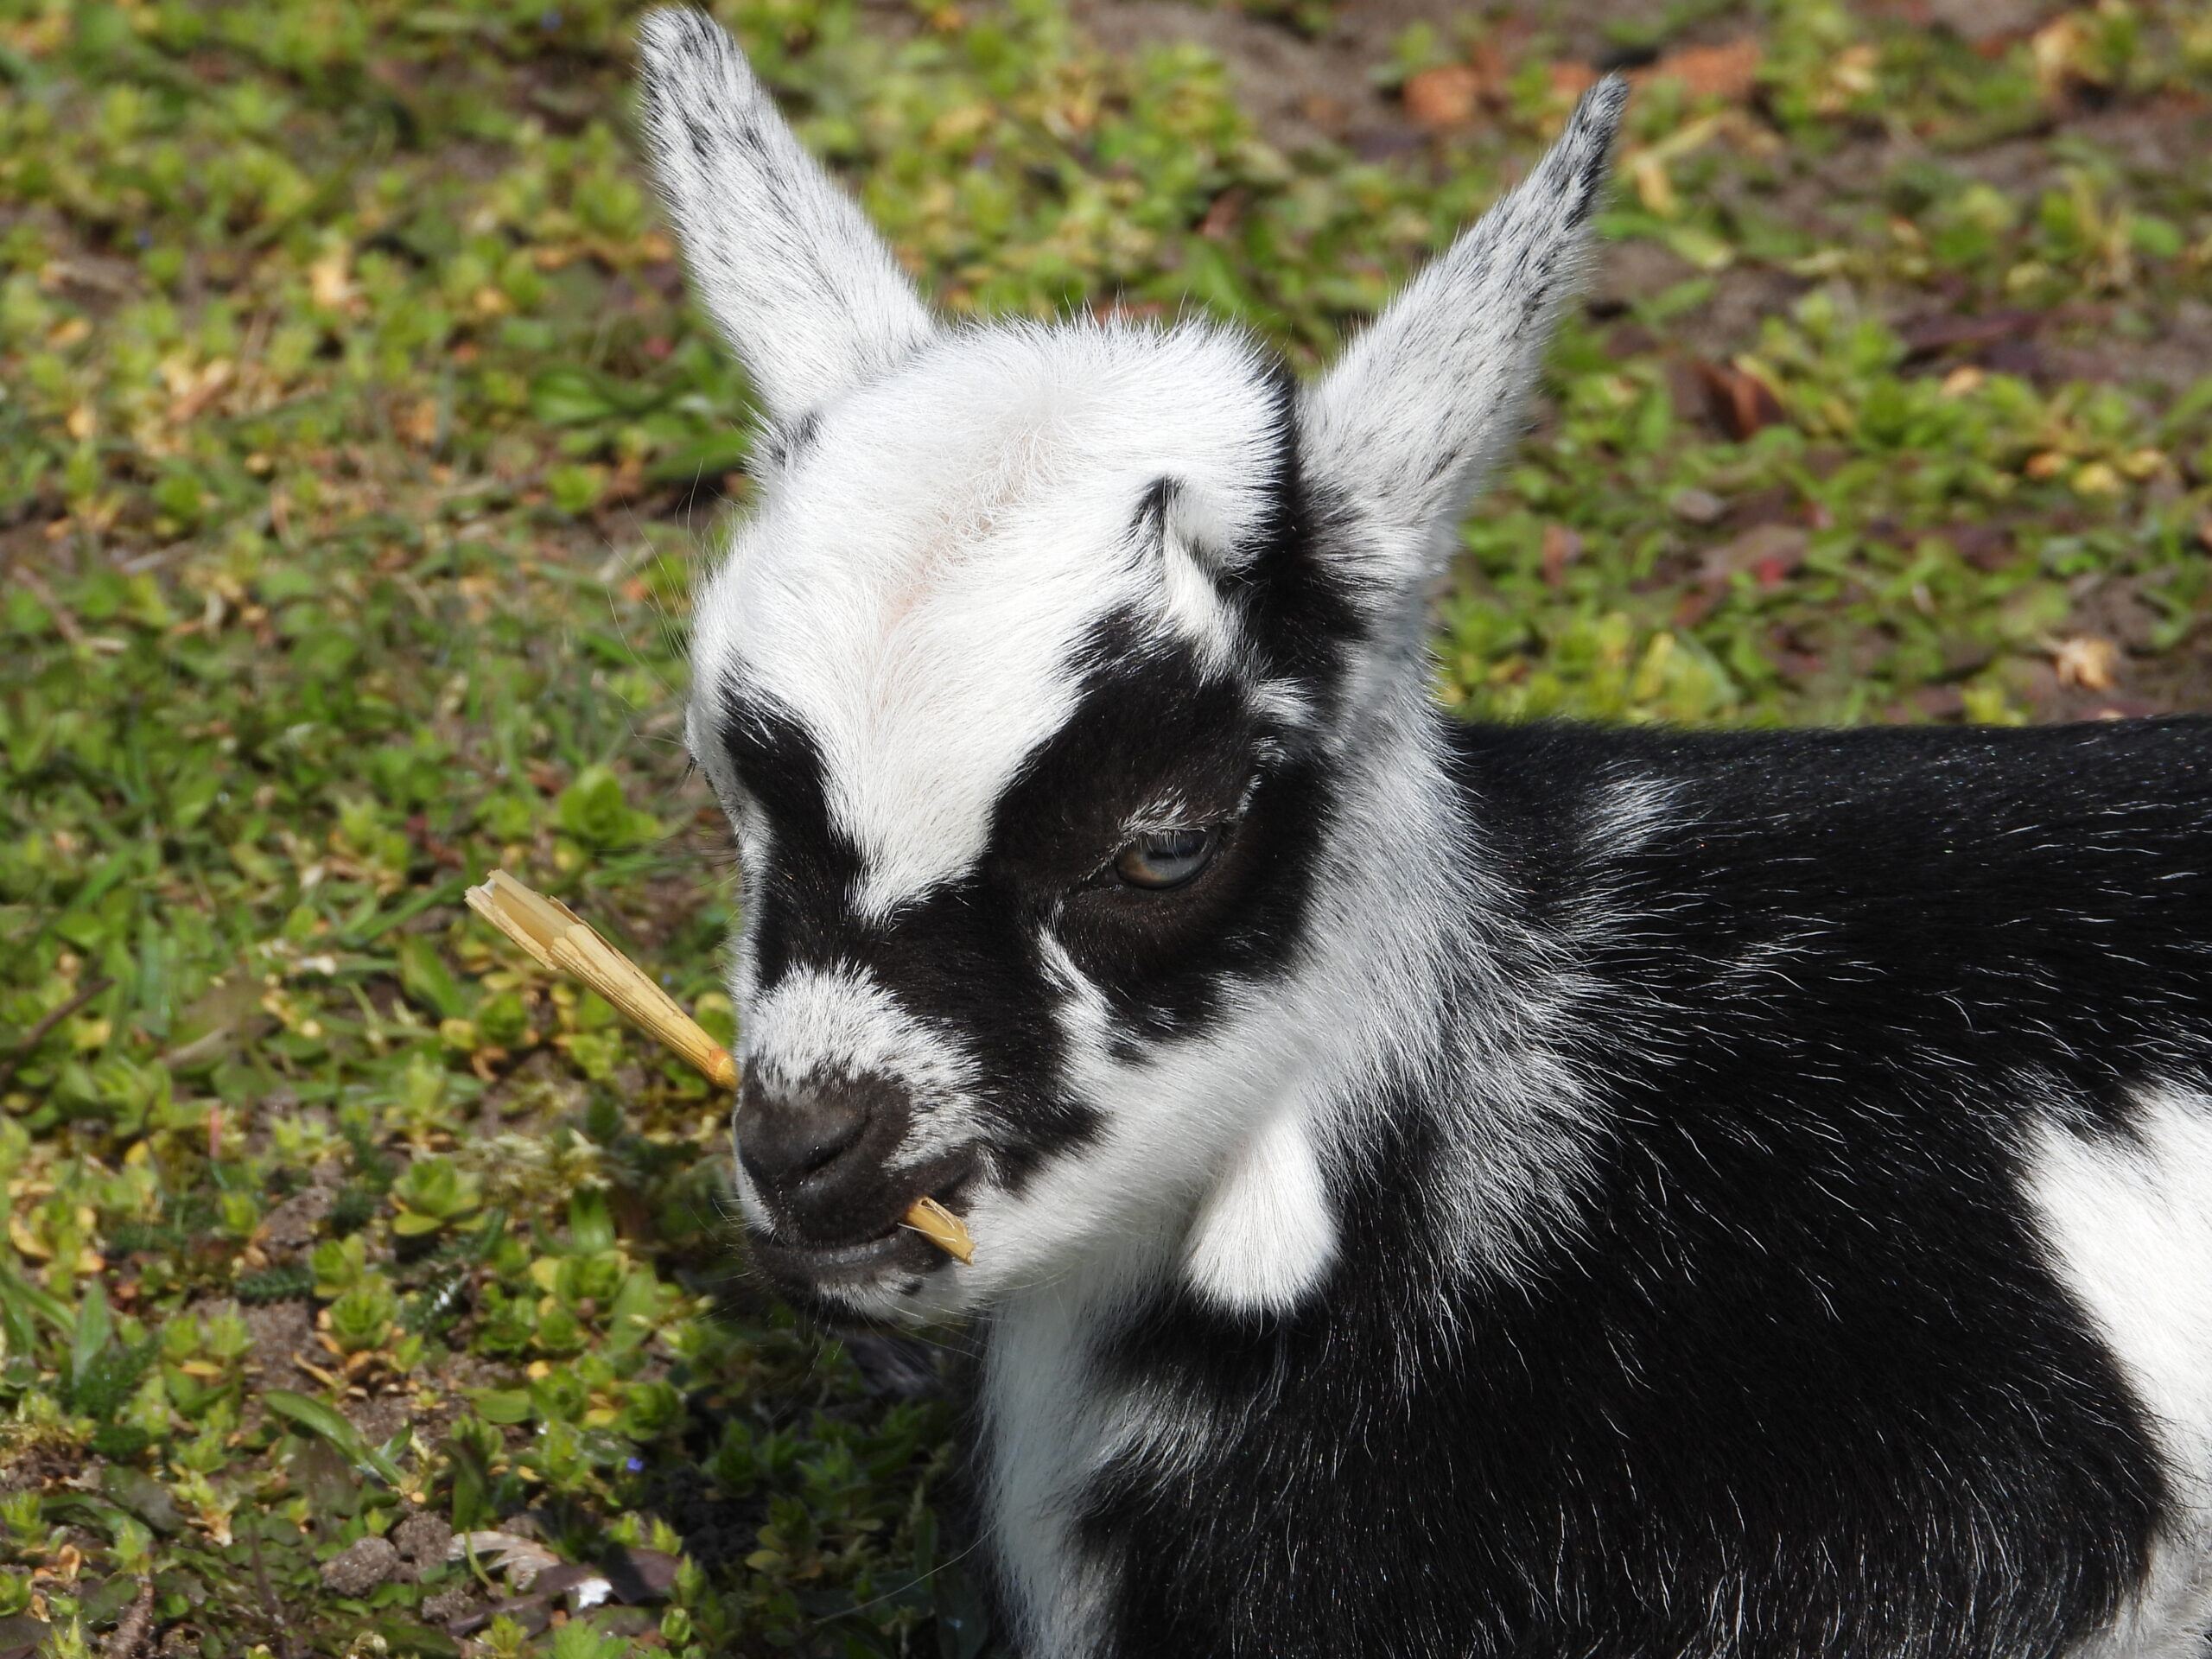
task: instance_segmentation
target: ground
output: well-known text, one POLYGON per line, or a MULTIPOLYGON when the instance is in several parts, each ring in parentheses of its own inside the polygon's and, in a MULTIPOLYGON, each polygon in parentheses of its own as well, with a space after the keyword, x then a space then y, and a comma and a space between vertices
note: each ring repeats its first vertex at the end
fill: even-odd
MULTIPOLYGON (((746 385, 693 316, 632 148, 630 7, 488 0, 0 0, 0 1652, 245 1655, 985 1654, 994 1643, 938 1502, 949 1421, 926 1349, 804 1329, 749 1281, 722 1198, 724 1103, 591 998, 553 981, 469 919, 461 889, 496 862, 567 897, 722 1031, 728 842, 677 748, 686 592, 719 514, 744 502, 746 385)), ((1279 0, 1206 7, 1152 0, 747 0, 718 9, 935 295, 960 313, 1213 308, 1313 365, 1532 156, 1594 68, 1626 67, 1640 83, 1588 302, 1567 321, 1529 437, 1472 518, 1438 607, 1439 696, 1467 715, 1745 722, 2089 718, 2212 704, 2212 10, 2197 3, 1564 1, 1548 11, 1279 0)))

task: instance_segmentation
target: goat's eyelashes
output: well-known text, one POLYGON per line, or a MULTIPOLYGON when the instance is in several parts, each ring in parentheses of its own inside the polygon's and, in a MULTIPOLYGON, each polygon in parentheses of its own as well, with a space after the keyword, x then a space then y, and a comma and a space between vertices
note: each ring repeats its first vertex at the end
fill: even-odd
POLYGON ((1184 887, 1197 878, 1212 860, 1223 839, 1220 826, 1170 829, 1144 832, 1122 848, 1111 860, 1105 873, 1112 881, 1122 886, 1154 891, 1165 891, 1184 887))

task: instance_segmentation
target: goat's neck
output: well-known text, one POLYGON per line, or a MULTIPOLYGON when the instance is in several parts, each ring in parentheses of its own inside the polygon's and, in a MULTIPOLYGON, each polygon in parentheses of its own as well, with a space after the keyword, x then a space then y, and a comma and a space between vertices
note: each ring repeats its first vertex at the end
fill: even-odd
POLYGON ((1359 1249, 1363 1292, 1387 1292, 1376 1275, 1411 1274, 1415 1300, 1458 1282, 1510 1275, 1556 1237, 1582 1190, 1590 1122, 1585 1084, 1566 1057, 1560 1013, 1576 1001, 1573 953, 1523 924, 1486 848, 1474 800, 1454 769, 1442 719, 1423 695, 1411 692, 1378 708, 1345 752, 1335 825, 1316 880, 1306 951, 1289 982, 1268 1000, 1274 1026, 1252 1046, 1255 1070, 1263 1052, 1295 1054, 1296 1065, 1224 1165, 1224 1176, 1196 1206, 1187 1264, 1203 1268, 1209 1223, 1226 1215, 1242 1223, 1242 1260, 1272 1265, 1254 1281, 1258 1291, 1319 1288, 1325 1263, 1359 1249))

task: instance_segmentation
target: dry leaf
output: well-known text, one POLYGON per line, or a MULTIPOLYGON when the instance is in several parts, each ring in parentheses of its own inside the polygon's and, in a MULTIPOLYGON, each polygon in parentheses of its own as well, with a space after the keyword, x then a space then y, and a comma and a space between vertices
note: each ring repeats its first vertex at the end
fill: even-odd
POLYGON ((1556 523, 1548 523, 1544 527, 1541 538, 1541 562, 1542 578, 1548 586, 1556 588, 1563 585, 1567 566, 1578 557, 1583 547, 1583 539, 1575 531, 1556 523))
POLYGON ((1780 423, 1786 417, 1775 392, 1761 378, 1738 367, 1699 359, 1690 365, 1706 391, 1708 412, 1728 437, 1741 442, 1768 426, 1780 423))
POLYGON ((1403 86, 1402 99, 1408 119, 1429 130, 1441 130, 1469 124, 1477 113, 1484 88, 1483 75, 1470 64, 1450 64, 1422 71, 1411 77, 1403 86))
POLYGON ((2053 650, 2053 662, 2061 683, 2094 691, 2109 690, 2115 685, 2120 652, 2113 641, 2096 635, 2083 635, 2060 641, 2053 650))
POLYGON ((429 448, 436 444, 439 434, 440 418, 437 399, 424 397, 416 401, 395 419, 394 427, 398 435, 418 448, 429 448))
POLYGON ((354 290, 350 276, 348 251, 339 250, 327 253, 310 264, 308 273, 311 299, 317 307, 335 310, 353 298, 354 290))
POLYGON ((1635 79, 1669 78, 1680 81, 1694 97, 1716 97, 1736 102, 1747 99, 1754 90, 1762 53, 1757 40, 1747 36, 1717 46, 1685 48, 1663 56, 1635 79))
POLYGON ((450 1563, 466 1560, 472 1554, 499 1572, 504 1572, 517 1588, 526 1589, 541 1573, 561 1565, 560 1558, 537 1541, 506 1532, 486 1529, 456 1534, 447 1547, 446 1558, 450 1563))

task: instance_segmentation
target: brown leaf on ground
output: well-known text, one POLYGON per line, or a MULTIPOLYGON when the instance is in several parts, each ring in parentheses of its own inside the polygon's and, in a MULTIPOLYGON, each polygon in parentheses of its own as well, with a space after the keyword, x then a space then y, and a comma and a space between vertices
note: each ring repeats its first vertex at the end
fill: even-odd
POLYGON ((2084 635, 2060 641, 2052 650, 2053 665, 2062 684, 2097 691, 2110 690, 2115 683, 2119 657, 2118 647, 2110 640, 2096 635, 2084 635))
POLYGON ((1250 194, 1241 185, 1226 189, 1210 204, 1198 227, 1200 235, 1212 240, 1224 240, 1235 230, 1250 194))
POLYGON ((1581 552, 1584 540, 1577 531, 1556 523, 1547 523, 1542 532, 1541 553, 1541 577, 1548 587, 1558 588, 1563 585, 1566 569, 1581 552))
POLYGON ((1631 78, 1637 81, 1664 78, 1681 81, 1694 98, 1715 97, 1739 103, 1754 92, 1762 54, 1758 41, 1747 35, 1719 45, 1688 47, 1665 55, 1631 78))
POLYGON ((1728 437, 1740 442, 1768 426, 1781 423, 1786 417, 1775 392, 1759 378, 1732 365, 1696 359, 1690 365, 1705 392, 1708 415, 1728 437))
POLYGON ((1960 346, 1980 347, 2033 332, 2044 320, 2038 314, 2018 310, 2000 310, 1980 315, 1941 313, 1913 319, 1901 325, 1897 333, 1909 360, 1923 359, 1960 346))
POLYGON ((1403 86, 1402 99, 1407 116, 1419 126, 1434 132, 1469 124, 1477 114, 1485 89, 1482 73, 1470 64, 1449 64, 1424 70, 1412 76, 1403 86))

